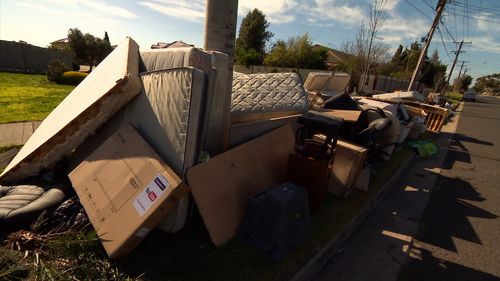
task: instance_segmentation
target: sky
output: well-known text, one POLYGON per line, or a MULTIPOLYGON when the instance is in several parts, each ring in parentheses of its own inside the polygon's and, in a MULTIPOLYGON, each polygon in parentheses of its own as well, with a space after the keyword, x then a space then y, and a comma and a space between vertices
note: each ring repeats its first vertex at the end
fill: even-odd
MULTIPOLYGON (((70 28, 76 28, 102 38, 107 30, 112 44, 119 44, 126 36, 130 36, 144 49, 157 42, 169 42, 180 40, 202 48, 205 16, 205 0, 143 0, 137 1, 117 0, 0 0, 0 40, 22 40, 34 45, 45 47, 55 40, 65 38, 70 28)), ((369 11, 372 0, 240 0, 238 8, 238 29, 243 16, 255 7, 263 11, 270 23, 269 30, 275 34, 268 45, 277 40, 309 33, 314 43, 338 49, 343 43, 354 39, 357 30, 363 21, 367 22, 369 18, 369 11)), ((458 46, 455 42, 473 42, 464 45, 451 79, 460 71, 461 61, 465 61, 463 69, 474 78, 488 74, 500 72, 500 0, 451 0, 446 5, 441 24, 435 34, 429 49, 429 55, 437 48, 441 61, 450 68, 458 46)), ((434 9, 438 0, 387 0, 388 17, 377 37, 390 47, 393 53, 399 45, 407 46, 425 36, 429 30, 435 13, 434 9)))

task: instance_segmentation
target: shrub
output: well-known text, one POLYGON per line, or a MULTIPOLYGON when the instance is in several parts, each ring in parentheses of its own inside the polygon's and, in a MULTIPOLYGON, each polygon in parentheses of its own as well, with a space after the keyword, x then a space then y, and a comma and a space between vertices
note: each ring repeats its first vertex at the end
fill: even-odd
POLYGON ((53 60, 48 64, 47 69, 47 77, 48 81, 53 82, 58 82, 59 77, 65 72, 71 70, 69 67, 59 60, 53 60))
POLYGON ((66 71, 68 72, 64 72, 59 78, 58 82, 59 84, 72 85, 77 85, 82 81, 89 75, 86 73, 75 71, 66 71))

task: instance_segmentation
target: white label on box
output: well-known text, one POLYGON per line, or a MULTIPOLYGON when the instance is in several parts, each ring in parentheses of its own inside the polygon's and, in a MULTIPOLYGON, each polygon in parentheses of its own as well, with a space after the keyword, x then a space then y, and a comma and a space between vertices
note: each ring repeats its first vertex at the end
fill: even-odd
POLYGON ((142 238, 143 238, 149 233, 150 229, 144 227, 140 229, 136 232, 135 236, 142 238))
POLYGON ((168 182, 162 174, 158 174, 137 196, 133 201, 133 205, 141 217, 143 216, 154 204, 168 188, 170 184, 168 182))

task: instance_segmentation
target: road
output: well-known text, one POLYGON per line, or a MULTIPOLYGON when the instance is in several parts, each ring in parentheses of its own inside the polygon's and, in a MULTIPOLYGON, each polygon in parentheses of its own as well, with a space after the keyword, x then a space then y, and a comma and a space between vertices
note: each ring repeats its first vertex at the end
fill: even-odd
POLYGON ((500 280, 500 209, 500 99, 489 97, 479 97, 476 102, 466 102, 461 113, 457 129, 449 148, 441 171, 422 219, 419 230, 404 269, 409 280, 500 280))
POLYGON ((447 125, 435 141, 440 149, 440 154, 434 159, 418 160, 407 169, 382 203, 348 241, 345 246, 316 277, 315 281, 334 280, 344 281, 383 280, 413 281, 422 280, 500 280, 500 195, 500 98, 478 96, 478 101, 464 103, 457 121, 447 125))

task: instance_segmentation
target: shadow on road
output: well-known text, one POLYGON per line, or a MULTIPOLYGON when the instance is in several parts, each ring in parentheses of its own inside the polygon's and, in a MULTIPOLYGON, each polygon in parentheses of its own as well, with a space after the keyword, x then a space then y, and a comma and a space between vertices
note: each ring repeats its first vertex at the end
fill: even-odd
POLYGON ((436 185, 431 194, 429 202, 422 219, 422 223, 416 238, 420 241, 451 251, 457 252, 452 238, 458 238, 474 243, 481 244, 479 237, 469 221, 469 217, 489 219, 495 219, 499 216, 474 206, 473 202, 481 202, 485 200, 469 182, 459 178, 451 178, 439 175, 436 185))
POLYGON ((455 263, 434 257, 430 251, 414 246, 411 251, 409 259, 412 261, 411 266, 405 265, 399 273, 397 279, 399 281, 418 281, 425 280, 456 281, 473 281, 477 280, 486 281, 499 281, 500 278, 490 274, 477 270, 455 263))

